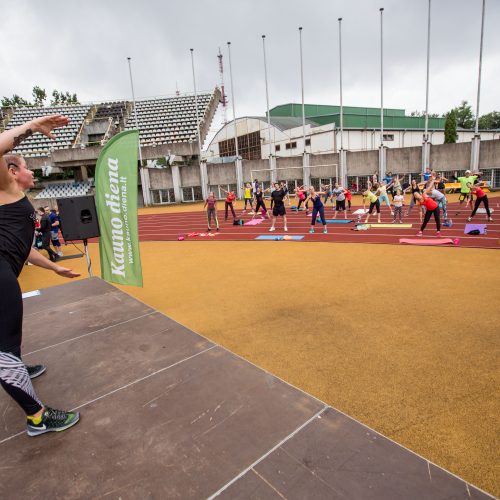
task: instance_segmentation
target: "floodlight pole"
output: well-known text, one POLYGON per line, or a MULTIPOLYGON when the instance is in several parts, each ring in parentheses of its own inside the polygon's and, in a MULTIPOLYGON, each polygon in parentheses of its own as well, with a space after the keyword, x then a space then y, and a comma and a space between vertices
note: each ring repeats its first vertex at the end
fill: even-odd
POLYGON ((431 19, 431 0, 428 0, 428 15, 427 38, 427 56, 426 79, 426 94, 425 117, 425 130, 423 139, 422 160, 422 173, 424 173, 429 166, 430 162, 430 147, 428 131, 428 112, 429 90, 429 77, 430 55, 430 41, 431 19))
POLYGON ((140 172, 143 195, 144 205, 147 206, 151 205, 151 199, 149 187, 149 176, 147 170, 143 166, 143 160, 142 155, 140 134, 138 121, 134 89, 132 73, 131 66, 131 57, 127 57, 129 72, 133 104, 134 112, 135 126, 139 133, 139 141, 138 150, 140 163, 140 167, 139 172, 140 172))
POLYGON ((379 157, 379 175, 380 179, 384 178, 386 173, 385 156, 384 146, 383 142, 384 138, 384 123, 383 100, 383 14, 384 8, 380 8, 380 68, 381 90, 380 120, 381 120, 380 138, 379 157))
POLYGON ((271 128, 270 113, 269 96, 268 87, 267 64, 266 53, 265 40, 266 36, 262 34, 263 52, 265 83, 266 94, 267 114, 268 131, 269 151, 269 166, 271 173, 271 182, 276 182, 276 168, 275 161, 273 157, 275 150, 274 137, 273 133, 273 140, 271 140, 271 135, 272 131, 271 128))
POLYGON ((342 186, 346 186, 346 153, 343 147, 343 103, 342 80, 342 45, 341 34, 342 18, 338 18, 339 28, 339 69, 340 91, 340 148, 339 152, 340 174, 340 181, 338 178, 337 180, 342 186))
POLYGON ((207 200, 208 194, 208 183, 206 165, 202 160, 202 147, 200 129, 200 123, 198 105, 196 82, 195 74, 194 61, 194 50, 192 47, 190 50, 192 67, 193 83, 195 102, 196 116, 198 143, 199 166, 200 172, 200 178, 203 198, 207 200))
POLYGON ((472 171, 479 171, 479 154, 480 146, 479 123, 480 95, 482 65, 482 63, 484 29, 485 7, 485 0, 483 0, 482 5, 481 33, 480 38, 480 45, 479 66, 478 75, 477 98, 476 110, 475 131, 474 137, 472 142, 471 155, 471 162, 470 166, 472 171))
POLYGON ((243 178, 241 161, 239 156, 238 141, 236 119, 233 78, 232 73, 231 48, 231 42, 227 42, 228 54, 229 66, 231 89, 231 96, 233 112, 233 119, 235 142, 235 149, 236 157, 235 164, 237 183, 237 189, 238 197, 241 198, 243 197, 243 178))
POLYGON ((310 182, 309 159, 306 150, 305 120, 305 112, 304 89, 303 64, 302 36, 302 27, 298 27, 299 35, 300 59, 301 87, 302 107, 302 118, 303 140, 303 181, 305 186, 309 186, 310 182))

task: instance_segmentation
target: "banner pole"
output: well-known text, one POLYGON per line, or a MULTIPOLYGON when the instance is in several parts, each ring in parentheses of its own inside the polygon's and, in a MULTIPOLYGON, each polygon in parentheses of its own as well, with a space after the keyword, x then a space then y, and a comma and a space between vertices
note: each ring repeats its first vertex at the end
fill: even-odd
POLYGON ((93 277, 92 267, 91 260, 88 248, 88 240, 86 239, 83 240, 85 255, 86 255, 87 265, 89 276, 89 277, 93 277))

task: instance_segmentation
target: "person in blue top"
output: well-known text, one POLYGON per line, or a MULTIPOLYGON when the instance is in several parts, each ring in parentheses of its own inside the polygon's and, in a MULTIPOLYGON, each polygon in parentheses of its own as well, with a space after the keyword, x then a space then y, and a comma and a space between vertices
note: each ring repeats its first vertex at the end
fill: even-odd
POLYGON ((51 227, 51 242, 58 256, 61 257, 63 254, 61 250, 61 244, 59 240, 60 219, 55 209, 50 209, 49 218, 50 223, 51 227))
POLYGON ((392 187, 393 181, 393 177, 392 172, 387 172, 385 176, 382 180, 385 184, 387 187, 387 193, 389 193, 393 196, 394 196, 393 189, 393 185, 392 187))
POLYGON ((326 221, 324 211, 324 205, 320 197, 328 194, 323 191, 315 192, 314 186, 310 186, 307 201, 311 201, 313 205, 311 220, 311 224, 310 233, 314 233, 314 228, 318 214, 319 214, 321 221, 323 225, 323 233, 326 234, 327 232, 326 221))
POLYGON ((431 179, 432 174, 431 170, 428 168, 426 168, 426 171, 422 174, 424 181, 425 182, 429 181, 430 177, 431 179))

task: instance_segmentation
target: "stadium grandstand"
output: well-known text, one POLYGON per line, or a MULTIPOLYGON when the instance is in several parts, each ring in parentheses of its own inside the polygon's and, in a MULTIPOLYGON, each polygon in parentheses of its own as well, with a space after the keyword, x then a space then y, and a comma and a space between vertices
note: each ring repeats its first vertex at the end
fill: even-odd
MULTIPOLYGON (((200 92, 196 97, 192 94, 182 94, 171 96, 136 100, 137 124, 133 103, 129 101, 119 101, 49 107, 35 107, 1 108, 0 119, 0 130, 7 130, 41 116, 53 114, 63 114, 70 118, 70 125, 54 131, 57 140, 53 141, 40 134, 27 138, 13 153, 23 155, 27 160, 30 168, 42 172, 32 197, 53 206, 58 198, 91 194, 93 187, 92 175, 101 149, 113 136, 122 131, 138 128, 144 167, 150 166, 152 161, 158 166, 158 161, 167 157, 175 158, 178 164, 187 164, 199 156, 198 141, 198 121, 203 145, 220 101, 220 90, 216 88, 211 92, 200 92)), ((158 190, 154 195, 155 199, 162 199, 158 190)), ((175 201, 172 194, 169 201, 175 201)), ((188 190, 192 192, 194 188, 190 186, 188 190)))

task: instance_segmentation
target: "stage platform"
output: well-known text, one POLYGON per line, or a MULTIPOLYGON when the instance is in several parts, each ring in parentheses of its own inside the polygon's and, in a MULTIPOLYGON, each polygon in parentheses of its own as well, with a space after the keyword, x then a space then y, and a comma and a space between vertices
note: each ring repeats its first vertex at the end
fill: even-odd
POLYGON ((55 498, 165 499, 169 498, 286 499, 480 499, 492 497, 367 427, 195 333, 96 277, 42 290, 40 295, 25 299, 23 358, 27 364, 46 363, 48 372, 33 382, 39 396, 51 407, 80 410, 82 421, 68 431, 29 438, 25 433, 25 419, 19 408, 1 390, 0 397, 0 499, 55 498))

